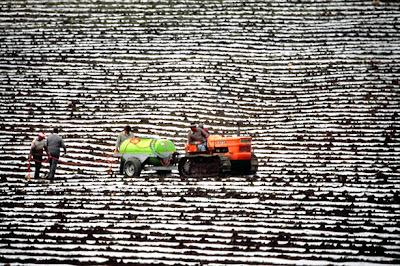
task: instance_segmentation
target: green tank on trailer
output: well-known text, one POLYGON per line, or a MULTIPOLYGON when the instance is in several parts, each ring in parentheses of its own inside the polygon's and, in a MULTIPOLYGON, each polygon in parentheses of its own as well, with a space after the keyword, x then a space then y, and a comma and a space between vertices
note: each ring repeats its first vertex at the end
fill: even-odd
POLYGON ((150 165, 155 170, 160 173, 171 172, 171 166, 176 163, 176 148, 173 142, 167 139, 149 138, 136 138, 129 138, 122 143, 119 148, 124 175, 128 177, 138 177, 145 166, 150 165))

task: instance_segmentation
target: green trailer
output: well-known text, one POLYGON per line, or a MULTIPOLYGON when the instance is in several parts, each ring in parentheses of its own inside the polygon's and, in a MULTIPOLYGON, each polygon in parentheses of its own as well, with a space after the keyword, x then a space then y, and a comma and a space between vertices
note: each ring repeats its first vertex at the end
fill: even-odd
POLYGON ((119 154, 123 168, 124 175, 128 177, 139 177, 143 168, 155 170, 159 173, 170 173, 177 161, 177 155, 176 148, 173 142, 167 139, 149 138, 139 138, 135 137, 126 140, 120 145, 119 149, 120 153, 119 154))

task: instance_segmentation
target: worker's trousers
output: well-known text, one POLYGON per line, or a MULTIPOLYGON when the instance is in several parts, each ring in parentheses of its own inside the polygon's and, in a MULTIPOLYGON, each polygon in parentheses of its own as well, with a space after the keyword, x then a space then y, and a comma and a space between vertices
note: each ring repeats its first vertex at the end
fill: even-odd
POLYGON ((37 179, 39 178, 41 166, 42 166, 42 155, 33 155, 33 158, 35 166, 35 171, 34 178, 37 179))
POLYGON ((58 159, 58 157, 54 157, 52 156, 49 161, 50 166, 49 171, 49 180, 54 180, 55 176, 56 169, 58 162, 59 157, 58 159))

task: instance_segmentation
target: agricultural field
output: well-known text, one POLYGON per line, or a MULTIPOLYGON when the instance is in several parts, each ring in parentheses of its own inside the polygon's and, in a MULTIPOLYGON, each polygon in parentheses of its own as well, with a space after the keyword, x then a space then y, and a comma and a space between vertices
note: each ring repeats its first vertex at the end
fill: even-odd
POLYGON ((15 265, 35 264, 94 265, 363 265, 400 264, 400 22, 400 1, 324 0, 189 0, 185 1, 165 0, 4 0, 0 5, 0 263, 15 265), (197 178, 181 178, 176 170, 165 176, 147 170, 138 178, 126 178, 118 173, 118 164, 113 152, 117 135, 128 124, 137 136, 156 136, 172 140, 182 154, 190 124, 201 122, 214 134, 252 136, 254 151, 260 162, 256 175, 197 178), (51 183, 46 179, 48 164, 44 164, 40 179, 27 179, 30 143, 41 129, 48 133, 57 126, 67 146, 67 154, 60 159, 55 181, 51 183))

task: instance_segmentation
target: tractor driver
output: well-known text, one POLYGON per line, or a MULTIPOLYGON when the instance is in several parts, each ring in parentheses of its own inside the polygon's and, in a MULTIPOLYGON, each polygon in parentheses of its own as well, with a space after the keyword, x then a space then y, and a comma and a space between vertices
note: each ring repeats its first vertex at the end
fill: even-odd
POLYGON ((191 124, 190 126, 190 130, 188 136, 188 143, 191 144, 197 144, 199 152, 200 151, 206 151, 207 149, 207 139, 209 135, 205 130, 201 128, 196 126, 195 124, 191 124))

